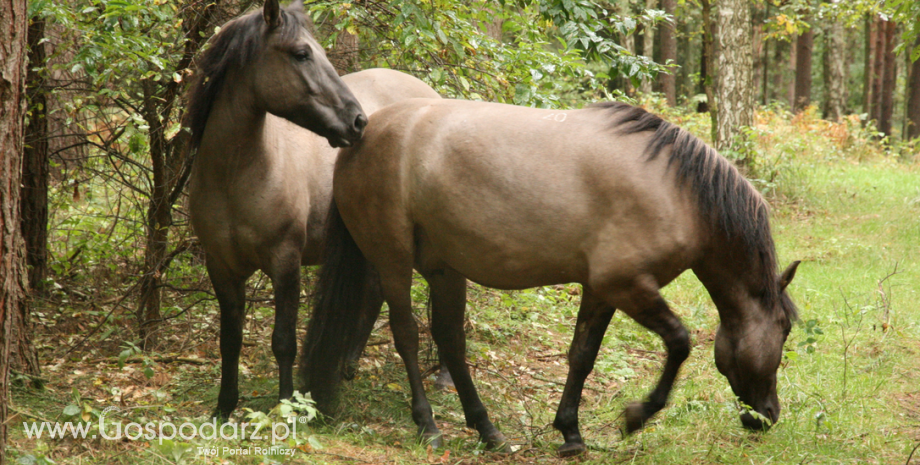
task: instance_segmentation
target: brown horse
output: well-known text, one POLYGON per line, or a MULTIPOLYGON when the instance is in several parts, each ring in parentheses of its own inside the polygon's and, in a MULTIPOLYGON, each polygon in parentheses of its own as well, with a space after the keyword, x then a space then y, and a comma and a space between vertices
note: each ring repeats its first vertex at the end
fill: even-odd
MULTIPOLYGON (((293 365, 296 354, 296 325, 300 291, 300 265, 318 265, 325 221, 331 197, 332 172, 337 151, 330 146, 348 146, 360 138, 367 121, 365 114, 398 100, 414 97, 438 98, 437 93, 416 78, 392 70, 369 70, 339 78, 323 51, 304 26, 302 3, 296 0, 291 8, 281 9, 277 0, 268 0, 263 10, 231 21, 215 36, 200 61, 198 81, 191 91, 188 120, 197 154, 191 177, 190 204, 192 224, 205 250, 207 269, 220 305, 220 346, 222 361, 222 378, 216 414, 226 419, 235 408, 238 400, 238 365, 245 314, 245 281, 257 270, 262 270, 273 282, 276 310, 272 349, 280 368, 279 398, 289 398, 293 391, 293 365)), ((379 297, 366 312, 373 316, 364 332, 368 334, 383 300, 379 297)))
MULTIPOLYGON (((341 151, 334 174, 334 201, 327 227, 329 261, 322 271, 314 317, 325 320, 325 332, 311 334, 305 344, 324 348, 330 362, 312 368, 311 378, 338 380, 328 372, 341 368, 343 350, 363 342, 355 325, 365 307, 349 291, 369 284, 368 275, 379 274, 379 287, 388 304, 396 348, 406 364, 412 395, 412 412, 421 438, 441 443, 423 387, 417 362, 418 334, 410 309, 412 268, 417 269, 430 284, 433 336, 454 379, 469 427, 475 427, 489 447, 502 448, 506 440, 490 421, 466 367, 463 322, 466 298, 465 278, 493 288, 516 289, 570 282, 582 283, 584 291, 569 355, 569 373, 554 425, 565 437, 560 454, 574 454, 586 450, 578 426, 578 407, 584 382, 592 367, 611 317, 617 308, 663 338, 668 353, 661 379, 645 401, 626 407, 626 431, 637 431, 665 404, 680 367, 690 352, 690 335, 658 291, 689 268, 707 287, 722 320, 715 342, 715 361, 739 399, 768 421, 743 413, 742 424, 753 429, 766 429, 779 418, 780 406, 776 392, 776 374, 796 310, 785 289, 794 275, 798 261, 776 276, 776 258, 765 201, 727 160, 692 135, 646 111, 619 103, 607 103, 581 110, 556 111, 468 101, 415 99, 390 106, 373 115, 366 136, 355 146, 341 151)), ((316 384, 323 404, 331 398, 336 386, 316 384)))

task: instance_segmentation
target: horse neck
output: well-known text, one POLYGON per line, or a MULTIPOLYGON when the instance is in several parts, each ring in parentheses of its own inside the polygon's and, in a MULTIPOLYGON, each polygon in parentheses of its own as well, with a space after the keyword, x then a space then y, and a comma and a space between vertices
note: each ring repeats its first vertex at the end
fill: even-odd
POLYGON ((761 296, 767 291, 765 283, 767 278, 763 273, 768 272, 772 280, 772 272, 764 269, 760 252, 756 251, 747 251, 739 240, 731 241, 723 238, 716 240, 704 256, 700 263, 693 267, 693 271, 706 288, 717 308, 723 325, 733 326, 747 324, 755 315, 748 314, 752 309, 759 308, 761 296))
POLYGON ((262 161, 272 153, 265 149, 265 128, 267 113, 257 105, 247 79, 243 78, 237 79, 237 72, 226 79, 211 108, 202 142, 197 155, 199 167, 218 170, 229 165, 237 168, 262 161))

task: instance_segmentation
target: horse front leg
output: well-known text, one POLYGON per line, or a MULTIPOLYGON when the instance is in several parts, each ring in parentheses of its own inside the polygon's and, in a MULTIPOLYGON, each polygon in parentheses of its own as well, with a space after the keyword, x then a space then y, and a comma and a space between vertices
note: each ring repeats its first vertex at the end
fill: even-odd
POLYGON ((217 409, 213 415, 225 422, 237 406, 239 394, 238 387, 238 366, 243 337, 243 326, 245 318, 245 283, 247 276, 239 276, 210 256, 206 256, 206 267, 217 297, 220 309, 220 331, 221 381, 217 409))
POLYGON ((564 457, 576 455, 584 452, 586 448, 578 427, 578 411, 585 380, 592 370, 605 333, 615 309, 585 288, 578 314, 574 337, 568 354, 569 370, 564 390, 553 426, 562 433, 565 441, 558 449, 559 455, 564 457))
POLYGON ((279 367, 279 400, 288 399, 293 395, 293 366, 297 353, 296 328, 300 297, 300 262, 299 257, 295 260, 289 260, 281 269, 273 279, 275 302, 275 321, 272 336, 272 350, 279 367))
POLYGON ((688 358, 690 351, 690 342, 689 333, 661 296, 653 278, 637 279, 635 284, 617 295, 613 303, 641 325, 653 331, 662 338, 667 349, 667 356, 664 369, 656 386, 644 403, 635 402, 630 404, 625 411, 627 434, 632 433, 642 428, 651 417, 665 406, 681 365, 688 358))

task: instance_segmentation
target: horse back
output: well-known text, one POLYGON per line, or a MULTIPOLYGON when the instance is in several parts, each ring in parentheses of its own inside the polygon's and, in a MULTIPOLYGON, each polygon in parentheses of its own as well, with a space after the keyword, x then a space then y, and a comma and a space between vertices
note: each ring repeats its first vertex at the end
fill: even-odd
MULTIPOLYGON (((664 156, 651 159, 646 155, 651 133, 619 134, 611 126, 611 121, 596 109, 557 111, 475 102, 445 100, 410 100, 385 108, 372 116, 367 134, 354 149, 343 151, 336 168, 336 198, 345 216, 350 201, 380 205, 378 218, 364 218, 365 224, 390 224, 394 235, 413 235, 400 241, 404 247, 414 247, 416 265, 428 269, 449 266, 473 280, 495 288, 521 288, 563 282, 589 282, 596 273, 633 275, 653 270, 684 270, 699 256, 701 226, 696 206, 664 156), (398 223, 383 216, 403 218, 398 223)), ((661 271, 659 279, 667 282, 677 275, 670 271, 661 271)))
POLYGON ((382 108, 393 103, 413 98, 440 98, 439 94, 425 83, 414 76, 390 69, 380 68, 374 68, 346 75, 342 77, 352 92, 358 99, 365 113, 370 115, 382 108))

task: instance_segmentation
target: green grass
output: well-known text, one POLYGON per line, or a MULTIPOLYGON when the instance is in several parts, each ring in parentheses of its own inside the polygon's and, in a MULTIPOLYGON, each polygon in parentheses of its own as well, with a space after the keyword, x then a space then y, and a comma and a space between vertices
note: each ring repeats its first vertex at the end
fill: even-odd
MULTIPOLYGON (((773 191, 773 230, 782 266, 795 259, 804 260, 789 290, 799 306, 802 323, 793 328, 779 375, 779 395, 783 408, 779 423, 767 434, 750 433, 741 427, 732 390, 714 367, 711 341, 718 323, 716 309, 691 272, 684 274, 662 292, 691 332, 694 346, 666 408, 639 434, 623 438, 621 414, 627 402, 641 399, 657 380, 664 354, 660 339, 619 313, 613 319, 593 374, 589 377, 580 412, 582 432, 590 449, 583 463, 903 463, 920 440, 920 211, 920 165, 879 156, 838 154, 820 135, 792 128, 788 121, 771 128, 777 140, 795 132, 798 146, 815 148, 782 162, 773 191)), ((342 414, 326 424, 315 424, 305 429, 322 448, 304 448, 292 463, 438 463, 449 452, 443 463, 561 463, 554 452, 562 437, 551 426, 567 370, 565 358, 579 301, 578 286, 571 285, 516 292, 502 292, 472 287, 468 316, 468 352, 479 392, 497 425, 520 449, 512 456, 498 456, 480 449, 475 432, 466 428, 456 394, 427 389, 446 442, 445 450, 431 451, 415 443, 404 369, 391 344, 370 346, 357 378, 344 388, 342 414)), ((147 445, 29 441, 16 426, 11 427, 13 456, 46 454, 58 463, 180 463, 165 452, 147 445)), ((163 405, 182 406, 172 417, 203 418, 216 402, 217 365, 179 372, 160 388, 170 396, 164 404, 153 404, 151 416, 167 416, 163 405)), ((275 392, 274 366, 267 344, 270 328, 261 322, 249 330, 260 343, 243 353, 251 374, 242 377, 242 393, 250 395, 241 406, 266 411, 273 407, 272 397, 260 397, 275 392)), ((15 391, 14 408, 53 419, 68 402, 72 384, 89 393, 97 372, 81 377, 66 371, 63 379, 51 379, 47 392, 15 391)), ((181 463, 223 463, 187 453, 181 463)), ((425 291, 421 284, 414 291, 421 316, 425 291)), ((426 367, 434 364, 427 339, 423 343, 426 367)), ((257 459, 222 458, 226 463, 260 463, 257 459)), ((776 141, 767 157, 786 150, 776 141)), ((385 328, 371 340, 390 338, 385 328)))

